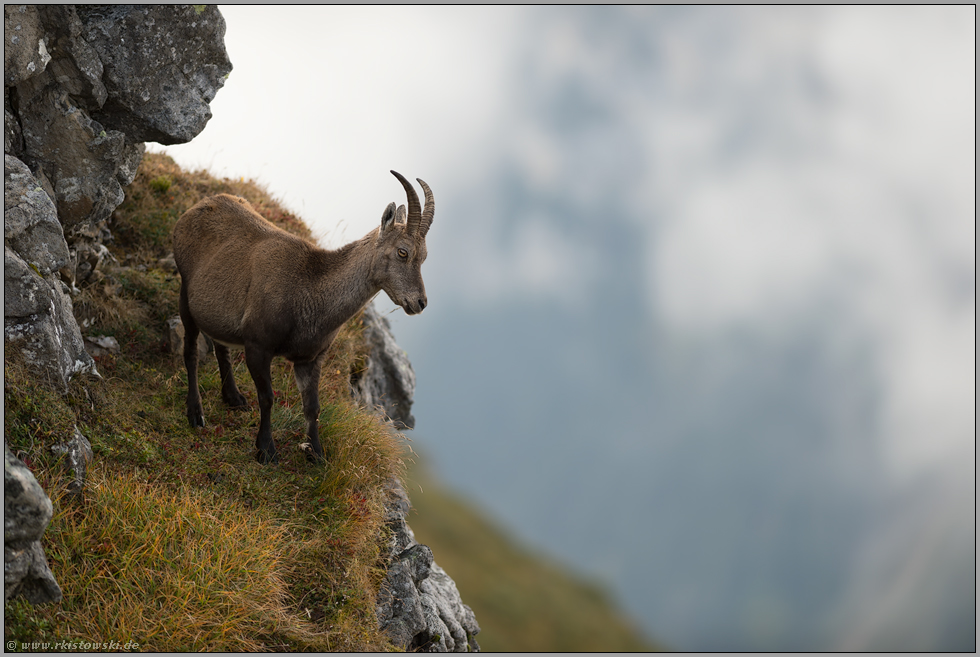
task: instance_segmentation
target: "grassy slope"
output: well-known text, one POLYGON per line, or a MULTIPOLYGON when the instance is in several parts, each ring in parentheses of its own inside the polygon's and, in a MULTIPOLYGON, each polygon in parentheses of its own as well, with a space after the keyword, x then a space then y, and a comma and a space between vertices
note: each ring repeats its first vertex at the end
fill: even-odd
POLYGON ((283 457, 280 466, 262 468, 252 457, 257 418, 255 394, 240 354, 235 363, 236 375, 252 410, 228 411, 220 402, 220 384, 213 356, 201 365, 201 385, 207 428, 189 429, 184 412, 185 379, 180 358, 171 354, 165 342, 165 320, 176 314, 179 278, 159 262, 169 253, 172 227, 182 212, 203 196, 223 191, 245 196, 265 217, 298 234, 309 234, 302 222, 282 210, 255 184, 183 172, 167 157, 149 155, 110 224, 116 241, 109 246, 120 266, 108 266, 74 298, 75 313, 86 335, 114 335, 121 352, 96 359, 103 378, 75 377, 65 398, 52 392, 26 369, 13 346, 5 346, 5 439, 24 458, 55 503, 56 512, 44 540, 51 567, 65 594, 62 603, 31 609, 21 602, 5 605, 5 636, 9 639, 135 642, 149 650, 383 650, 391 646, 375 627, 374 596, 382 577, 383 482, 402 469, 402 441, 384 424, 349 401, 346 380, 364 358, 359 322, 350 321, 331 348, 321 382, 321 439, 333 457, 326 468, 308 464, 299 448, 305 426, 289 363, 278 359, 274 364, 273 433, 283 457), (71 436, 76 424, 92 443, 97 460, 81 500, 65 496, 66 475, 49 448, 71 436))
MULTIPOLYGON (((346 381, 365 356, 358 320, 352 320, 334 343, 321 382, 321 440, 332 458, 326 468, 308 464, 298 448, 305 426, 289 363, 275 361, 273 430, 283 461, 276 467, 261 467, 251 457, 257 420, 255 393, 240 356, 235 373, 252 409, 245 412, 227 411, 219 400, 220 383, 213 358, 201 364, 201 385, 207 428, 190 430, 184 415, 185 381, 182 364, 165 343, 164 321, 175 314, 179 279, 159 261, 169 252, 172 226, 181 213, 205 195, 226 191, 246 197, 263 215, 290 231, 309 236, 305 224, 276 205, 254 182, 215 179, 205 173, 184 173, 166 156, 148 155, 110 225, 116 242, 109 247, 120 264, 97 273, 73 301, 85 335, 113 335, 122 351, 97 359, 102 380, 76 376, 66 397, 54 392, 29 372, 12 346, 5 348, 4 401, 5 440, 30 466, 55 503, 55 516, 43 540, 51 566, 66 595, 61 603, 33 608, 21 601, 5 603, 5 640, 136 641, 143 650, 384 650, 392 648, 376 628, 374 597, 383 574, 380 552, 383 535, 383 480, 403 470, 403 441, 384 424, 349 401, 346 381), (81 499, 66 495, 67 476, 49 447, 70 437, 75 424, 91 440, 97 459, 81 499)), ((596 591, 518 551, 459 503, 428 488, 416 501, 412 525, 457 583, 485 631, 478 638, 487 649, 560 650, 644 648, 596 591)))

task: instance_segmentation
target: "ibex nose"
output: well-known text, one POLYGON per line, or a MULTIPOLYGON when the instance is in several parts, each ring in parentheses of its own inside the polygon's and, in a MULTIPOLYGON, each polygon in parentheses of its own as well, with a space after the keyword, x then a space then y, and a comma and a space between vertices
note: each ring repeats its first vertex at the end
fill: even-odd
POLYGON ((425 309, 427 303, 425 298, 420 298, 418 301, 419 308, 419 312, 420 312, 425 309))

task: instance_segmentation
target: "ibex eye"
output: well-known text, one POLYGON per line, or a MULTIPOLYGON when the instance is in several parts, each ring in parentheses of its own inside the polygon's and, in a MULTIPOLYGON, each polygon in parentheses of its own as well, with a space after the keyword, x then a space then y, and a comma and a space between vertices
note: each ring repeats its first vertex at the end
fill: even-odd
POLYGON ((402 258, 407 258, 408 254, 407 250, 403 249, 404 248, 399 248, 397 251, 398 255, 402 258))

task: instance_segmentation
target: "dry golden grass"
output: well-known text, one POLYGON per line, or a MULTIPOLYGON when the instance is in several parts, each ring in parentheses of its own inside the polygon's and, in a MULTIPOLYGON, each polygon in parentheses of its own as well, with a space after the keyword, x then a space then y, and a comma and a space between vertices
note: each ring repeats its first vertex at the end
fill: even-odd
POLYGON ((71 576, 61 578, 64 596, 62 607, 73 610, 64 616, 75 640, 102 642, 109 636, 120 643, 136 642, 147 651, 255 651, 316 644, 316 630, 288 610, 288 564, 294 562, 300 549, 287 523, 257 514, 235 503, 188 486, 178 489, 149 483, 137 474, 110 473, 100 466, 90 479, 84 508, 62 504, 59 519, 50 530, 48 555, 53 567, 71 576))

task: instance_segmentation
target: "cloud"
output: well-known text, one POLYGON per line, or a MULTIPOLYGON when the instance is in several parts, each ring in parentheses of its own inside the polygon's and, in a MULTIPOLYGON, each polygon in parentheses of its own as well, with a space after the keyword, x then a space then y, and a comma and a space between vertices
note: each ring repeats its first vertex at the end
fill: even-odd
MULTIPOLYGON (((738 11, 729 37, 714 53, 706 42, 711 27, 695 20, 667 40, 667 77, 679 88, 650 101, 647 113, 647 150, 655 155, 641 198, 666 218, 650 235, 649 296, 659 318, 676 333, 712 339, 736 327, 763 336, 794 335, 810 322, 843 357, 858 344, 871 344, 877 392, 875 431, 880 453, 877 471, 867 473, 882 500, 916 499, 871 524, 851 565, 859 575, 844 596, 850 604, 844 643, 850 650, 889 645, 903 623, 929 633, 964 603, 949 586, 969 563, 969 536, 956 528, 972 520, 971 482, 975 481, 975 157, 974 7, 832 8, 807 17, 785 10, 779 20, 756 21, 760 12, 738 11), (785 41, 782 22, 804 39, 785 41), (928 602, 916 603, 916 591, 929 587, 928 602)), ((939 633, 916 646, 950 646, 939 633)))
POLYGON ((738 38, 722 56, 699 60, 689 47, 703 37, 699 23, 667 53, 682 90, 651 102, 648 138, 656 158, 647 190, 650 205, 664 209, 664 227, 651 233, 650 286, 659 315, 678 331, 712 332, 736 325, 795 332, 797 319, 829 302, 841 311, 833 331, 852 338, 869 337, 877 345, 880 381, 885 393, 881 426, 890 463, 906 474, 961 455, 971 442, 972 391, 968 370, 975 357, 973 189, 962 172, 972 170, 972 35, 955 17, 969 8, 827 10, 808 29, 800 28, 801 14, 780 12, 793 31, 807 38, 788 43, 782 21, 760 20, 759 12, 738 12, 738 38), (674 131, 672 120, 684 116, 674 131))
POLYGON ((184 166, 205 167, 220 175, 256 178, 303 216, 328 246, 339 246, 375 228, 388 201, 400 198, 400 187, 387 171, 396 169, 411 180, 419 176, 432 186, 438 200, 445 199, 453 181, 477 178, 474 155, 488 135, 484 128, 499 116, 499 80, 509 60, 510 49, 501 49, 499 39, 506 39, 518 9, 477 7, 221 6, 227 25, 225 43, 235 69, 212 104, 213 120, 190 144, 162 148, 184 166))

